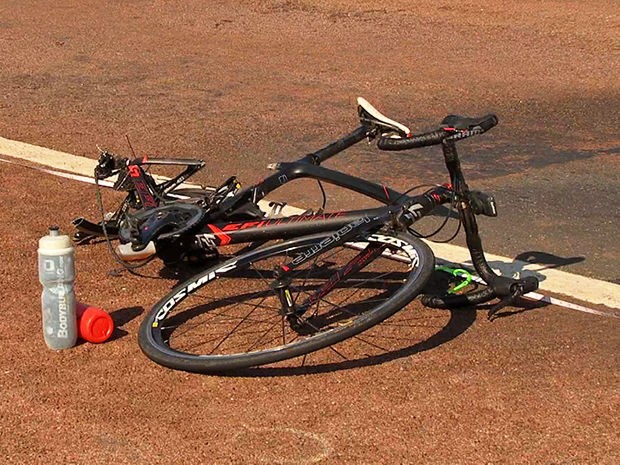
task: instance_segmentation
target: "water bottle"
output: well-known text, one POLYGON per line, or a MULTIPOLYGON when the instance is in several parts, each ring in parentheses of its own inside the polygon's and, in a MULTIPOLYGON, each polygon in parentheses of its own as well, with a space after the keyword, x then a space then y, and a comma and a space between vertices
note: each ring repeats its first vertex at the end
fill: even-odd
POLYGON ((39 241, 38 257, 39 267, 39 278, 43 287, 42 298, 42 318, 44 338, 46 343, 50 349, 57 350, 70 348, 75 345, 77 338, 76 305, 75 301, 74 284, 75 273, 74 266, 74 251, 71 239, 65 235, 60 235, 58 226, 50 226, 48 235, 42 237, 39 241))

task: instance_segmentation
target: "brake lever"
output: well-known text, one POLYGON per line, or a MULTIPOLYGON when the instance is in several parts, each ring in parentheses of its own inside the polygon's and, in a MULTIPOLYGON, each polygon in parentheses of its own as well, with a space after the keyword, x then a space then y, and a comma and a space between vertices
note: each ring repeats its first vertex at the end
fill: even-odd
POLYGON ((491 308, 487 314, 487 320, 492 321, 497 317, 497 313, 503 308, 512 304, 520 297, 530 292, 535 291, 538 287, 539 282, 537 278, 533 277, 526 277, 513 284, 510 288, 510 293, 491 308))
POLYGON ((102 180, 112 175, 115 167, 115 163, 114 156, 112 153, 100 149, 100 152, 98 161, 94 171, 94 175, 98 180, 102 180))
POLYGON ((103 150, 99 148, 100 155, 96 166, 94 172, 95 177, 99 180, 105 179, 117 173, 123 166, 125 159, 116 157, 114 153, 103 150))
POLYGON ((507 296, 502 299, 489 310, 487 314, 487 319, 490 321, 494 321, 498 316, 498 312, 505 307, 510 305, 514 303, 519 296, 523 295, 523 291, 522 286, 515 286, 514 290, 507 296))

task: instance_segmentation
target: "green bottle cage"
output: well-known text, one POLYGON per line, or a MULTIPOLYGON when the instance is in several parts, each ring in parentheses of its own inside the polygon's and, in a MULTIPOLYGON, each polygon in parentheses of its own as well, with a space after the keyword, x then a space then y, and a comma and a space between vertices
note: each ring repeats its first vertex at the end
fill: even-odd
POLYGON ((453 275, 454 277, 458 277, 463 279, 463 281, 447 292, 450 294, 454 294, 467 286, 471 283, 472 279, 472 275, 466 270, 459 268, 454 269, 447 266, 440 266, 436 267, 436 271, 443 271, 453 275))

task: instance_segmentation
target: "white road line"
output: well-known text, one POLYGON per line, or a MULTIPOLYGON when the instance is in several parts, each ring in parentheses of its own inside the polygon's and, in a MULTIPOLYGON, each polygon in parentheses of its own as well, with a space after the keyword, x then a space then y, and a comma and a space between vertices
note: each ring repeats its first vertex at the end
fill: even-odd
POLYGON ((96 164, 96 160, 74 155, 42 147, 0 137, 0 154, 1 154, 47 166, 54 169, 66 171, 92 177, 96 164))
MULTIPOLYGON (((593 309, 569 302, 553 297, 544 295, 537 292, 530 292, 522 296, 533 300, 545 302, 581 312, 620 319, 620 312, 604 311, 593 309)), ((451 268, 459 268, 464 266, 461 264, 450 262, 443 259, 437 259, 441 264, 449 266, 451 268)), ((472 280, 478 283, 486 284, 484 280, 478 276, 472 274, 472 280)))
MULTIPOLYGON (((535 276, 541 280, 540 288, 552 292, 561 294, 594 304, 599 304, 616 309, 620 309, 620 285, 554 269, 546 269, 542 266, 487 253, 486 255, 492 267, 503 275, 516 277, 535 276)), ((91 177, 96 165, 95 160, 0 137, 0 154, 53 168, 91 177)), ((471 261, 468 249, 450 244, 441 244, 428 242, 436 256, 453 263, 458 263, 471 266, 471 261)), ((286 205, 282 213, 286 215, 302 213, 304 210, 286 205)))

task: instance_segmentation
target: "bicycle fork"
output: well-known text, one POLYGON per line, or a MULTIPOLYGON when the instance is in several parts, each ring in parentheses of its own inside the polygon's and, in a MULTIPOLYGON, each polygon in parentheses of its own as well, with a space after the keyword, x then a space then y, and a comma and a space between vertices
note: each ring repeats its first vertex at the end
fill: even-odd
POLYGON ((296 302, 291 292, 292 276, 296 268, 303 264, 337 246, 357 237, 362 233, 384 224, 385 219, 381 217, 371 218, 366 216, 355 220, 295 257, 290 263, 277 267, 274 273, 275 280, 270 285, 278 297, 281 305, 281 312, 293 329, 297 330, 302 327, 301 318, 309 309, 327 296, 341 282, 349 276, 358 272, 382 254, 387 247, 387 244, 379 243, 370 243, 341 268, 337 270, 327 279, 325 283, 308 296, 305 301, 300 303, 296 302))
POLYGON ((511 304, 519 297, 538 288, 538 279, 534 277, 529 277, 518 279, 497 275, 486 261, 475 215, 481 213, 490 216, 496 216, 496 208, 492 197, 474 191, 470 191, 464 179, 454 141, 446 139, 442 143, 445 162, 449 172, 457 200, 457 206, 465 231, 467 244, 474 267, 481 277, 487 284, 487 288, 470 294, 439 296, 422 296, 422 303, 430 307, 439 308, 452 308, 483 303, 499 297, 500 301, 489 310, 488 317, 491 321, 501 308, 511 304))

